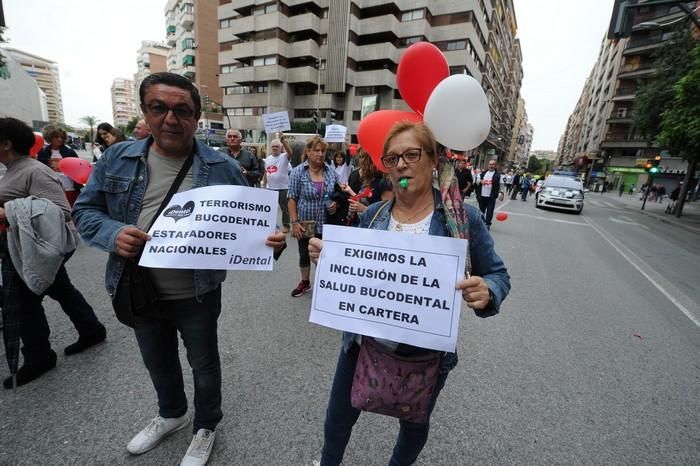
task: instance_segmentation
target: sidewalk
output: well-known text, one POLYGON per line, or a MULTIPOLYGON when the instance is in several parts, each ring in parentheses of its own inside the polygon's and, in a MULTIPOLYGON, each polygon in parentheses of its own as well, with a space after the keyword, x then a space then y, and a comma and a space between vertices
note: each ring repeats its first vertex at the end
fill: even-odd
POLYGON ((674 215, 665 213, 665 210, 670 201, 666 195, 661 203, 651 202, 648 198, 644 210, 641 210, 642 202, 639 192, 632 195, 626 194, 619 196, 618 193, 586 193, 586 199, 608 199, 614 202, 616 201, 623 204, 625 208, 656 218, 660 221, 678 226, 692 232, 700 234, 700 201, 690 202, 685 203, 682 216, 679 218, 674 215))

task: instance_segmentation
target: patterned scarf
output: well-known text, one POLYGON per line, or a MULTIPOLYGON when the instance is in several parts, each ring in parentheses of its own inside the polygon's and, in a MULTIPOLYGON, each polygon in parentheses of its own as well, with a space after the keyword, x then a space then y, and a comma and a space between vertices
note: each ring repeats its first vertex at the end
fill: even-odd
MULTIPOLYGON (((451 237, 455 238, 468 239, 468 220, 462 197, 459 189, 453 166, 447 157, 441 156, 438 159, 438 182, 445 214, 446 226, 451 237)), ((467 249, 467 277, 471 269, 470 257, 467 249)))

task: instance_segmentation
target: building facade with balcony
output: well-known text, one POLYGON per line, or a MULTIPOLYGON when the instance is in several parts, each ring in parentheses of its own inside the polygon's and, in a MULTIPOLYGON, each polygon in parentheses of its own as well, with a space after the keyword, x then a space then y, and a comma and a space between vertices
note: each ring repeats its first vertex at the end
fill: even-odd
POLYGON ((521 168, 527 165, 528 156, 531 146, 532 138, 534 130, 528 122, 527 112, 525 108, 525 100, 519 95, 516 113, 508 155, 506 159, 504 168, 508 169, 515 168, 521 168))
POLYGON ((113 123, 115 127, 126 127, 129 121, 133 118, 137 116, 136 103, 134 99, 134 89, 132 80, 124 78, 114 78, 111 88, 111 94, 113 117, 113 123))
POLYGON ((166 65, 168 71, 182 75, 190 79, 199 90, 202 98, 202 115, 199 122, 198 137, 212 144, 221 145, 224 141, 223 110, 221 106, 223 94, 219 84, 219 49, 218 36, 219 22, 217 16, 218 2, 207 0, 168 0, 165 7, 166 27, 166 44, 169 48, 166 65), (206 96, 211 104, 205 105, 206 96))
POLYGON ((36 82, 45 95, 49 122, 54 123, 64 123, 64 114, 58 64, 52 61, 14 48, 7 48, 3 50, 15 59, 21 66, 36 82))
MULTIPOLYGON (((661 173, 654 178, 654 182, 664 184, 669 193, 676 186, 684 174, 685 164, 680 157, 672 157, 670 153, 645 141, 642 135, 633 125, 634 113, 636 109, 636 94, 641 84, 646 80, 653 77, 657 72, 654 66, 654 54, 672 35, 679 22, 684 21, 687 17, 678 7, 670 5, 652 5, 635 10, 631 35, 625 42, 621 53, 622 57, 620 66, 616 77, 617 81, 608 114, 606 132, 600 146, 605 158, 605 169, 608 181, 616 187, 621 183, 638 187, 647 182, 647 175, 643 170, 644 162, 662 154, 661 173)), ((695 2, 685 2, 692 8, 696 7, 695 2)))
MULTIPOLYGON (((406 47, 418 41, 430 41, 444 52, 452 73, 468 73, 484 84, 487 61, 504 94, 495 96, 498 91, 488 84, 493 114, 498 115, 510 108, 514 114, 508 117, 514 120, 522 68, 509 77, 505 75, 515 53, 509 49, 516 46, 512 39, 494 39, 492 30, 513 32, 515 27, 512 2, 483 0, 446 0, 438 2, 423 0, 341 0, 287 1, 221 0, 218 8, 219 28, 219 83, 224 92, 223 100, 233 127, 240 128, 249 142, 258 142, 264 139, 262 117, 264 113, 287 111, 291 121, 308 122, 318 110, 322 121, 333 112, 333 120, 348 127, 351 138, 355 141, 358 125, 364 113, 379 109, 408 109, 396 86, 396 72, 401 54, 406 47), (518 88, 507 107, 506 88, 512 80, 518 81, 518 88), (488 58, 490 45, 504 48, 503 52, 493 52, 494 57, 488 58), (499 10, 491 4, 509 5, 499 10), (491 23, 494 16, 499 18, 496 25, 491 23), (504 76, 495 76, 497 70, 504 72, 504 76)), ((503 131, 503 155, 507 149, 512 134, 503 131)))
POLYGON ((145 40, 141 42, 141 46, 137 52, 137 71, 134 76, 134 101, 136 104, 138 114, 141 116, 139 94, 139 90, 142 80, 152 73, 162 72, 167 71, 167 61, 170 48, 165 43, 154 41, 147 41, 145 40))

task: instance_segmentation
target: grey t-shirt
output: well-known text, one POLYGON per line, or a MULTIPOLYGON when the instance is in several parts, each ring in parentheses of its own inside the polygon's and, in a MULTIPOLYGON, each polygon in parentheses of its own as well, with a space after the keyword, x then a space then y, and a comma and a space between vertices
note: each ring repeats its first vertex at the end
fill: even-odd
MULTIPOLYGON (((166 157, 158 153, 151 147, 147 159, 148 182, 137 223, 137 227, 143 230, 147 228, 158 210, 162 201, 179 172, 186 157, 180 158, 166 157)), ((194 271, 189 269, 173 269, 151 268, 152 275, 162 300, 188 299, 195 296, 194 271)), ((177 192, 181 192, 191 189, 193 183, 192 168, 188 172, 180 185, 177 192)))
POLYGON ((71 209, 60 181, 59 182, 58 174, 42 163, 27 156, 21 156, 20 158, 7 164, 7 171, 0 183, 0 207, 9 201, 20 198, 24 198, 32 195, 50 200, 63 210, 67 222, 71 220, 71 209))

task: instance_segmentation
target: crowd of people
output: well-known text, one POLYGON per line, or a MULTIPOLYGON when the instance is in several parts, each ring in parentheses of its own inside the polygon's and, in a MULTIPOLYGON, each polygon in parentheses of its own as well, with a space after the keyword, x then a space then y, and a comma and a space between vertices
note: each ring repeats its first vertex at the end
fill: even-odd
MULTIPOLYGON (((221 393, 222 373, 217 340, 217 321, 222 308, 221 287, 226 271, 190 269, 146 269, 137 265, 150 226, 175 192, 211 185, 261 186, 277 191, 283 225, 275 233, 260 239, 278 254, 286 247, 287 231, 298 241, 301 282, 290 292, 295 298, 311 291, 311 262, 317 263, 323 246, 323 226, 333 224, 397 232, 468 239, 469 270, 456 286, 468 306, 480 317, 494 316, 510 290, 510 278, 488 231, 494 202, 506 190, 502 175, 491 165, 475 177, 465 174, 466 164, 450 162, 428 128, 421 123, 398 122, 385 138, 380 170, 362 150, 353 160, 341 147, 331 147, 320 137, 310 137, 304 145, 304 162, 292 168, 290 146, 282 133, 270 143, 270 154, 263 159, 241 148, 241 133, 233 128, 226 133, 227 146, 219 152, 194 138, 202 103, 197 88, 187 79, 171 73, 155 73, 144 79, 139 89, 145 135, 126 142, 105 125, 97 130, 102 149, 87 185, 73 187, 80 192, 71 210, 64 184, 51 166, 52 156, 75 157, 61 146, 61 133, 55 135, 36 161, 28 155, 34 140, 30 127, 12 118, 0 118, 0 161, 9 168, 0 182, 0 220, 5 226, 0 234, 3 286, 3 315, 6 308, 21 308, 19 323, 24 364, 4 386, 24 385, 55 367, 57 358, 48 341, 49 330, 41 303, 45 295, 57 300, 78 330, 78 340, 64 350, 69 356, 105 340, 107 332, 78 290, 70 282, 64 265, 73 253, 79 235, 89 245, 108 253, 105 286, 119 320, 133 327, 141 357, 153 383, 159 413, 125 445, 128 452, 137 456, 157 446, 164 437, 191 424, 178 352, 178 336, 183 340, 194 381, 194 411, 191 442, 181 464, 206 464, 214 445, 217 427, 223 417, 221 393), (13 253, 15 228, 40 199, 44 204, 35 208, 55 211, 53 216, 45 215, 46 229, 39 232, 61 243, 52 249, 51 264, 58 272, 46 271, 48 277, 38 285, 35 274, 24 273, 31 267, 48 268, 48 259, 26 258, 27 262, 18 263, 13 253), (157 298, 146 306, 129 297, 151 285, 157 298), (463 201, 475 189, 484 214, 463 201)), ((339 465, 360 411, 349 402, 354 370, 361 350, 375 344, 397 361, 434 355, 439 374, 430 394, 427 418, 419 422, 399 417, 399 435, 390 460, 391 465, 408 465, 416 461, 428 438, 430 416, 451 369, 457 364, 457 353, 443 352, 345 332, 326 413, 321 465, 339 465)))

